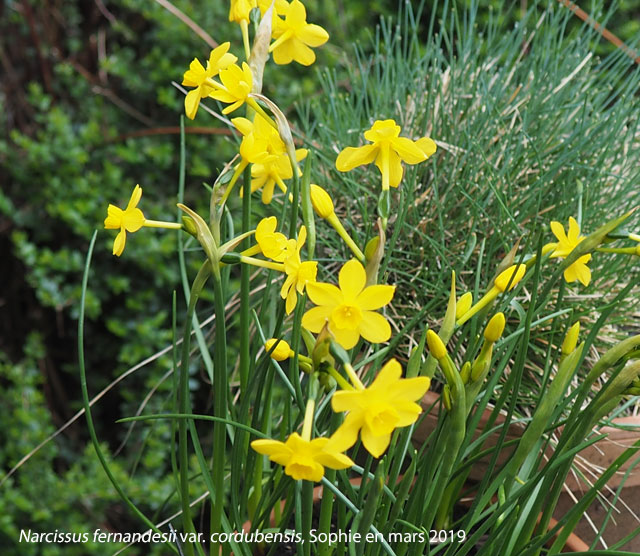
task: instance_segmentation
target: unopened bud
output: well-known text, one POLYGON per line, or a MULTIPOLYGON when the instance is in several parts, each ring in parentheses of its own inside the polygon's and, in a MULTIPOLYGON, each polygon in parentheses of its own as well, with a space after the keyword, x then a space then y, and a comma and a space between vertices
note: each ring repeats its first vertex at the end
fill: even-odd
POLYGON ((321 218, 326 219, 334 213, 334 205, 332 200, 328 193, 321 187, 315 184, 310 184, 310 196, 312 205, 317 215, 321 218))
POLYGON ((467 292, 461 296, 457 301, 456 306, 456 319, 459 319, 463 315, 471 308, 473 301, 473 296, 472 292, 467 292))
POLYGON ((495 343, 501 337, 504 330, 505 324, 505 318, 503 312, 498 312, 491 318, 484 332, 484 337, 488 342, 495 343))
POLYGON ((568 355, 573 352, 576 348, 578 340, 580 329, 580 322, 575 322, 569 329, 564 339, 562 344, 561 349, 563 355, 568 355))
POLYGON ((197 238, 197 228, 192 218, 188 216, 182 215, 182 221, 183 229, 192 236, 197 238))
POLYGON ((445 385, 443 389, 442 396, 442 401, 445 408, 449 411, 451 411, 452 407, 451 393, 448 385, 445 385))
POLYGON ((466 384, 468 383, 471 377, 471 364, 468 360, 467 362, 465 362, 460 371, 461 378, 463 383, 466 384))
POLYGON ((443 359, 447 354, 446 348, 444 344, 438 335, 432 330, 428 330, 426 338, 429 349, 432 355, 438 360, 443 359))
POLYGON ((496 277, 494 284, 502 293, 507 289, 507 285, 509 285, 509 290, 513 289, 518 282, 522 279, 526 272, 526 264, 521 264, 519 265, 513 265, 502 272, 496 277))
POLYGON ((368 261, 372 260, 376 253, 380 240, 379 236, 375 236, 368 241, 365 247, 365 251, 364 252, 366 260, 368 261))
POLYGON ((277 361, 283 361, 288 359, 293 353, 289 345, 286 341, 280 339, 272 338, 265 342, 265 348, 267 352, 271 352, 270 357, 277 361))

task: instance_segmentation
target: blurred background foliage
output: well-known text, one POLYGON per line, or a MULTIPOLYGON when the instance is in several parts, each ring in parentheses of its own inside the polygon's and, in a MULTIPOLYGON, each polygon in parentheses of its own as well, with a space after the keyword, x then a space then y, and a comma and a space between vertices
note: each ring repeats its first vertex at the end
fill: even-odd
MULTIPOLYGON (((132 0, 10 0, 0 4, 0 350, 0 479, 30 450, 74 416, 81 406, 75 351, 76 321, 84 256, 93 230, 102 227, 108 202, 123 206, 136 182, 144 188, 143 208, 148 218, 174 220, 178 178, 179 122, 184 97, 170 82, 179 81, 192 58, 206 59, 210 47, 157 2, 132 0)), ((137 363, 170 345, 171 292, 179 287, 175 233, 144 233, 131 238, 121 260, 111 256, 112 233, 99 233, 87 309, 87 358, 91 392, 96 393, 137 363)), ((0 545, 6 555, 104 554, 104 546, 16 545, 20 530, 53 531, 131 530, 124 512, 87 445, 82 418, 45 446, 0 487, 0 545)), ((318 64, 311 68, 270 66, 265 77, 267 95, 278 100, 296 122, 301 99, 313 99, 353 78, 354 42, 359 45, 361 59, 374 52, 379 18, 396 14, 396 0, 306 0, 309 18, 329 30, 332 41, 318 52, 318 64), (334 69, 319 81, 317 71, 329 67, 334 69)), ((149 515, 160 509, 171 491, 168 455, 169 430, 158 423, 148 435, 134 428, 126 440, 130 448, 116 465, 124 477, 134 475, 132 497, 145 501, 149 515)), ((187 124, 187 200, 193 207, 202 202, 202 183, 211 183, 236 150, 233 136, 215 120, 200 116, 187 124)), ((167 397, 162 380, 171 368, 170 358, 163 355, 127 379, 126 387, 113 389, 96 407, 97 423, 111 423, 120 416, 134 414, 147 394, 157 387, 145 410, 160 410, 167 397)), ((239 28, 228 23, 226 2, 177 1, 173 4, 215 38, 240 44, 239 28)), ((583 9, 631 45, 640 31, 640 0, 623 0, 608 14, 584 3, 583 9)), ((512 29, 532 3, 481 2, 476 25, 512 29)), ((421 14, 425 38, 433 9, 436 28, 451 9, 450 4, 427 2, 421 14)), ((105 426, 99 433, 112 453, 117 452, 127 429, 105 426)), ((594 36, 591 45, 602 56, 614 51, 613 45, 594 36)), ((301 127, 313 131, 315 115, 302 109, 301 127)), ((566 24, 579 33, 585 26, 574 16, 566 24)), ((318 134, 329 153, 332 138, 318 134)))

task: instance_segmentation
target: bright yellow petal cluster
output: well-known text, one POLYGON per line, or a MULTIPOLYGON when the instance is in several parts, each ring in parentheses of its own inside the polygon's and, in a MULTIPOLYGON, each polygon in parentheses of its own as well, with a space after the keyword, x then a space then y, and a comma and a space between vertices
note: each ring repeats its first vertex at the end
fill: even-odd
POLYGON ((136 207, 140 201, 142 194, 142 190, 140 186, 136 184, 125 211, 114 205, 109 204, 107 211, 107 217, 104 222, 105 229, 120 229, 114 241, 113 250, 114 255, 120 256, 124 249, 126 241, 126 232, 134 233, 144 226, 145 227, 172 229, 181 229, 183 224, 171 222, 166 222, 146 219, 142 211, 136 207))
POLYGON ((296 61, 302 65, 308 66, 314 63, 316 59, 315 52, 309 47, 318 47, 322 45, 328 40, 329 36, 326 30, 320 26, 307 23, 306 18, 306 10, 303 4, 298 0, 293 0, 286 10, 284 19, 275 18, 272 34, 275 40, 270 47, 269 51, 273 53, 274 62, 279 65, 286 64, 296 61))
POLYGON ((182 85, 190 87, 195 87, 195 89, 188 92, 185 98, 185 110, 186 114, 189 119, 194 119, 201 99, 208 97, 217 88, 212 78, 218 74, 236 61, 237 57, 232 54, 228 53, 230 43, 226 42, 211 51, 210 56, 205 69, 196 57, 190 64, 190 69, 184 73, 182 85))
POLYGON ((127 207, 124 211, 115 205, 109 204, 108 209, 108 215, 104 222, 105 229, 121 229, 114 241, 113 250, 114 255, 120 256, 124 249, 126 241, 126 232, 132 233, 137 231, 145 224, 145 218, 143 213, 137 207, 142 195, 142 190, 140 186, 136 184, 129 201, 127 207))
POLYGON ((250 13, 253 8, 257 7, 257 3, 256 0, 231 0, 230 4, 229 21, 238 23, 245 22, 250 22, 250 13))
POLYGON ((359 432, 365 448, 376 458, 381 456, 388 447, 392 433, 396 428, 408 426, 415 422, 422 411, 421 407, 415 402, 422 398, 429 388, 430 380, 427 376, 407 379, 401 378, 402 372, 401 365, 393 358, 385 364, 371 385, 365 389, 345 390, 334 393, 331 401, 334 412, 348 412, 344 422, 332 437, 332 446, 342 451, 347 449, 355 444, 359 432))
MULTIPOLYGON (((566 258, 573 250, 585 237, 580 234, 580 228, 576 220, 570 216, 569 223, 568 233, 566 233, 562 224, 556 221, 552 221, 550 225, 553 233, 556 237, 558 242, 554 250, 549 257, 553 258, 560 257, 566 258)), ((567 282, 571 283, 577 280, 586 286, 590 283, 591 277, 591 272, 587 265, 591 258, 591 254, 585 254, 564 270, 564 277, 567 282)))
MULTIPOLYGON (((293 169, 286 150, 286 146, 276 129, 272 126, 262 117, 256 117, 254 121, 243 118, 232 118, 232 123, 244 136, 240 148, 240 153, 244 162, 252 164, 251 175, 252 173, 251 191, 254 192, 262 188, 262 202, 268 205, 272 200, 276 183, 283 192, 287 192, 287 187, 283 180, 293 178, 293 169)), ((296 149, 296 157, 298 162, 306 157, 308 153, 307 149, 296 149)))
POLYGON ((357 147, 346 147, 339 155, 336 161, 336 166, 339 171, 346 172, 358 166, 375 162, 382 175, 382 190, 399 186, 403 175, 402 161, 412 165, 425 161, 436 152, 436 145, 434 141, 427 137, 422 138, 415 142, 408 138, 399 136, 401 128, 391 119, 376 121, 372 127, 364 133, 365 138, 373 144, 357 147))
POLYGON ((270 460, 283 466, 286 474, 290 476, 295 480, 305 480, 317 482, 321 481, 324 475, 324 467, 339 470, 351 467, 354 463, 350 458, 327 445, 331 439, 327 438, 318 438, 311 440, 306 440, 294 431, 284 443, 279 441, 267 439, 256 440, 251 443, 252 448, 258 453, 269 456, 270 460))
POLYGON ((316 282, 317 268, 317 261, 301 261, 300 252, 306 240, 307 235, 305 226, 302 226, 297 239, 290 239, 287 241, 286 252, 284 260, 284 266, 287 277, 281 289, 280 296, 286 300, 286 310, 287 314, 291 313, 295 307, 297 302, 297 293, 303 294, 305 286, 308 287, 316 282))
POLYGON ((259 247, 264 256, 278 262, 283 262, 286 257, 287 239, 284 234, 275 231, 277 226, 277 220, 275 216, 263 218, 259 223, 256 229, 255 237, 259 247))
POLYGON ((305 313, 302 320, 302 325, 312 332, 319 333, 328 321, 329 329, 339 344, 346 349, 353 348, 361 336, 369 342, 376 343, 387 341, 391 335, 391 328, 385 317, 374 311, 390 303, 396 287, 388 285, 375 285, 366 287, 366 274, 363 265, 354 258, 343 266, 339 274, 339 288, 332 284, 324 283, 308 283, 307 292, 312 302, 318 305, 305 313))
POLYGON ((222 86, 216 88, 209 93, 209 96, 224 103, 231 104, 222 110, 223 114, 231 113, 244 104, 252 91, 253 81, 253 77, 249 65, 244 61, 241 67, 236 64, 232 64, 220 71, 219 76, 222 86))
MULTIPOLYGON (((286 151, 281 151, 274 159, 269 162, 252 164, 251 172, 252 178, 251 187, 252 193, 262 188, 262 202, 266 204, 270 203, 273 197, 275 187, 276 183, 282 192, 287 192, 287 187, 284 180, 293 178, 293 171, 290 160, 286 151)), ((298 163, 305 158, 308 153, 307 149, 297 149, 295 152, 298 163)))
POLYGON ((267 124, 263 118, 257 116, 254 121, 245 118, 239 117, 231 119, 234 126, 242 133, 243 137, 240 147, 240 154, 245 164, 269 163, 277 158, 274 152, 279 152, 281 148, 284 150, 284 145, 278 133, 274 128, 267 124))

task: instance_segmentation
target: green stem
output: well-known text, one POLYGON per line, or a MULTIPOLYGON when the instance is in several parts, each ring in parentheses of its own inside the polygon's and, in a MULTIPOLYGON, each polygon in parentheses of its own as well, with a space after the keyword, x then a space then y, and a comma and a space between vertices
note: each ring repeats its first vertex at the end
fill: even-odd
MULTIPOLYGON (((249 335, 250 313, 249 299, 250 285, 250 268, 246 265, 241 265, 240 311, 240 356, 239 369, 241 393, 246 391, 248 381, 250 365, 250 340, 249 335)), ((244 169, 243 184, 242 217, 242 233, 248 232, 251 228, 251 170, 249 165, 244 169)), ((251 241, 248 237, 242 244, 241 249, 245 250, 251 247, 251 241)))
MULTIPOLYGON (((197 301, 211 273, 211 263, 207 260, 201 267, 191 287, 187 312, 184 328, 178 392, 178 413, 183 414, 190 413, 188 372, 189 368, 191 329, 197 301)), ((180 495, 182 510, 183 525, 185 532, 195 532, 191 516, 189 492, 188 431, 188 421, 180 420, 178 424, 178 454, 180 485, 180 495)), ((193 556, 193 546, 189 543, 184 543, 185 552, 189 556, 193 556)))
MULTIPOLYGON (((228 386, 227 379, 226 320, 222 283, 219 268, 215 268, 213 274, 214 298, 214 309, 216 325, 215 330, 214 373, 213 387, 214 405, 213 412, 214 416, 222 418, 227 417, 227 392, 228 386)), ((226 445, 226 426, 221 422, 215 422, 213 429, 213 442, 212 475, 214 477, 215 497, 216 502, 211 511, 211 533, 220 532, 223 505, 224 501, 224 480, 226 445)), ((211 556, 219 554, 219 543, 212 543, 210 550, 211 556)))
MULTIPOLYGON (((80 374, 83 403, 89 434, 97 456, 102 467, 117 493, 133 513, 139 518, 151 529, 155 532, 162 533, 137 507, 128 497, 116 479, 110 469, 99 443, 93 422, 88 392, 84 354, 84 321, 86 302, 86 294, 88 283, 88 279, 92 255, 97 235, 97 229, 93 235, 88 250, 83 277, 81 294, 79 318, 78 319, 78 361, 80 374)), ((165 543, 173 552, 177 553, 177 549, 171 543, 165 543)))

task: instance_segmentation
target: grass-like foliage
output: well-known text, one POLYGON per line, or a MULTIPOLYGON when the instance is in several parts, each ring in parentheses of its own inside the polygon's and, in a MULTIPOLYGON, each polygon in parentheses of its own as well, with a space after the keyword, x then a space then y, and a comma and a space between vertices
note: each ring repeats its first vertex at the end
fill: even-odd
POLYGON ((144 207, 143 187, 136 186, 127 203, 109 205, 104 227, 116 231, 112 254, 127 258, 127 245, 156 228, 177 229, 182 291, 173 297, 173 382, 163 413, 151 412, 120 420, 153 431, 155 426, 171 427, 170 455, 164 471, 176 482, 160 516, 147 515, 113 468, 94 427, 85 364, 84 315, 96 245, 95 233, 85 267, 78 339, 84 403, 89 430, 99 460, 128 510, 177 554, 346 554, 538 555, 558 553, 602 486, 636 455, 640 440, 599 476, 574 507, 553 523, 554 510, 577 453, 598 440, 593 429, 640 393, 640 334, 633 333, 640 236, 634 232, 638 176, 636 101, 640 71, 622 50, 598 61, 590 51, 597 34, 587 27, 565 35, 569 13, 554 3, 534 5, 513 31, 492 21, 481 32, 476 24, 477 2, 463 10, 445 3, 431 15, 404 3, 395 23, 383 21, 374 34, 372 55, 357 47, 343 58, 346 71, 322 70, 322 92, 299 107, 299 121, 291 127, 278 100, 261 94, 265 63, 311 65, 329 35, 298 0, 267 2, 233 2, 230 18, 239 24, 238 41, 220 43, 206 60, 193 60, 184 75, 186 117, 194 120, 213 110, 236 134, 238 155, 202 194, 207 198, 193 209, 185 190, 188 156, 183 125, 177 221, 157 221, 144 207), (437 379, 440 403, 419 403, 437 379), (486 470, 478 483, 470 482, 472 467, 482 464, 486 470), (167 532, 169 520, 185 535, 180 543, 167 532), (322 501, 314 506, 314 482, 323 485, 322 501), (514 439, 507 435, 517 421, 522 431, 514 439), (326 535, 341 534, 332 545, 326 535))

